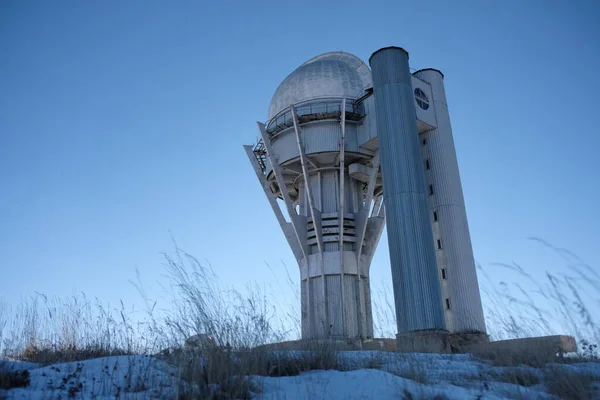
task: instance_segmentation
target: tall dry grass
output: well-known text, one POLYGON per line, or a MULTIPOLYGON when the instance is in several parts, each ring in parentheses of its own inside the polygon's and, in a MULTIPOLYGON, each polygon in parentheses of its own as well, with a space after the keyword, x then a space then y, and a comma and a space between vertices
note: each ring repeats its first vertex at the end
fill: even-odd
POLYGON ((143 353, 147 347, 146 342, 143 323, 133 324, 130 313, 122 303, 120 309, 103 305, 98 299, 91 300, 84 294, 67 298, 49 297, 41 294, 37 294, 20 303, 0 327, 1 346, 2 356, 43 364, 49 364, 62 361, 75 361, 109 355, 118 355, 143 353))
MULTIPOLYGON (((274 357, 269 352, 252 350, 264 344, 296 339, 300 336, 300 311, 299 286, 289 275, 284 282, 275 281, 272 285, 249 284, 240 290, 222 283, 210 264, 202 262, 176 246, 173 253, 164 255, 166 281, 164 285, 166 302, 161 304, 146 293, 141 275, 133 283, 147 305, 143 318, 121 303, 117 308, 104 305, 96 298, 91 299, 84 294, 67 298, 52 298, 39 294, 32 296, 13 310, 0 306, 0 350, 4 356, 46 364, 121 354, 151 354, 173 364, 182 379, 181 398, 200 398, 214 395, 215 387, 241 398, 247 397, 251 391, 260 391, 246 376, 251 375, 293 375, 315 368, 345 369, 332 348, 316 348, 307 353, 274 357), (208 348, 188 349, 181 347, 186 338, 201 333, 215 337, 215 345, 208 348)), ((571 334, 588 347, 579 348, 582 356, 595 360, 600 334, 597 313, 592 312, 600 302, 600 279, 596 271, 569 252, 538 241, 559 255, 568 264, 560 274, 547 273, 542 282, 516 264, 499 264, 494 266, 514 273, 515 282, 493 282, 484 269, 479 267, 488 329, 493 338, 498 339, 561 333, 571 334)), ((396 325, 391 283, 373 287, 373 311, 376 337, 394 337, 396 325)))
POLYGON ((168 338, 176 345, 182 343, 189 337, 198 334, 209 334, 215 339, 217 346, 223 347, 227 346, 235 350, 248 349, 268 343, 286 340, 294 328, 284 320, 288 317, 279 315, 277 308, 269 299, 269 292, 257 283, 247 284, 242 291, 222 283, 210 264, 202 264, 197 258, 177 247, 173 255, 164 254, 167 283, 165 287, 168 300, 167 308, 163 310, 158 319, 154 313, 149 313, 155 333, 168 338))
MULTIPOLYGON (((559 272, 542 269, 538 273, 534 273, 532 268, 523 267, 516 263, 495 263, 485 267, 479 264, 477 266, 487 329, 491 339, 496 340, 562 334, 570 335, 576 338, 579 347, 578 351, 580 356, 594 359, 598 357, 598 346, 600 342, 600 285, 600 273, 569 250, 558 247, 538 238, 531 238, 532 242, 540 246, 542 250, 550 251, 560 260, 563 266, 559 272), (488 268, 503 269, 504 281, 494 280, 487 271, 488 268)), ((394 337, 396 325, 392 286, 390 282, 383 282, 372 287, 374 330, 378 337, 394 337)))
POLYGON ((493 282, 484 268, 478 265, 478 272, 483 279, 481 284, 488 330, 491 338, 495 340, 559 334, 566 334, 575 337, 580 345, 579 349, 580 355, 588 357, 598 357, 597 346, 600 341, 600 274, 592 267, 570 251, 553 245, 539 238, 531 238, 532 241, 551 251, 561 259, 564 265, 561 271, 555 272, 545 270, 541 276, 533 274, 519 264, 495 263, 492 267, 505 269, 507 275, 512 277, 512 281, 493 282))

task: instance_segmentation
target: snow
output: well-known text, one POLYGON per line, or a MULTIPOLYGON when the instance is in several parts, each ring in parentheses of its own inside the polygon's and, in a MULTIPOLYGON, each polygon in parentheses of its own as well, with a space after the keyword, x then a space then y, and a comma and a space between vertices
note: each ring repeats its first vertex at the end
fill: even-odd
MULTIPOLYGON (((529 367, 496 367, 467 355, 403 354, 374 351, 339 352, 338 356, 347 371, 323 370, 312 371, 289 377, 251 377, 258 389, 254 397, 262 399, 316 400, 325 399, 400 399, 404 398, 433 399, 438 394, 443 399, 557 399, 545 392, 545 386, 541 383, 526 387, 494 380, 493 376, 515 368, 542 377, 541 370, 529 367)), ((90 399, 165 399, 176 398, 180 385, 176 369, 155 358, 142 356, 117 356, 45 366, 8 360, 0 360, 0 372, 29 370, 31 384, 27 387, 0 392, 0 399, 3 395, 8 399, 65 399, 69 398, 90 399)), ((600 377, 600 363, 577 363, 552 366, 582 373, 592 373, 600 377)), ((274 352, 287 357, 298 352, 274 352)))
MULTIPOLYGON (((30 387, 13 389, 5 393, 6 399, 62 399, 72 397, 90 399, 113 399, 117 398, 130 399, 165 398, 173 397, 177 388, 177 377, 175 369, 151 357, 137 356, 114 356, 78 362, 63 363, 29 369, 30 377, 30 387)), ((9 369, 14 370, 22 370, 22 364, 8 361, 9 369)))
MULTIPOLYGON (((406 391, 418 398, 434 399, 436 395, 444 395, 449 399, 462 399, 475 398, 479 393, 474 390, 470 390, 446 384, 436 385, 426 385, 417 383, 408 379, 402 378, 381 370, 365 369, 345 372, 337 371, 312 371, 296 377, 262 378, 262 385, 260 398, 265 399, 312 400, 323 399, 401 399, 406 391)), ((503 397, 490 396, 489 399, 500 399, 503 397)))

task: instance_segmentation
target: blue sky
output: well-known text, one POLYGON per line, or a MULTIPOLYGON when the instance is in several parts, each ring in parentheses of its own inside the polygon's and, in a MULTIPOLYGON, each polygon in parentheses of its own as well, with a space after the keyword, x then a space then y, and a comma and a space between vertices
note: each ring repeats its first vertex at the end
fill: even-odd
MULTIPOLYGON (((599 226, 600 183, 598 111, 600 86, 600 9, 595 1, 528 1, 480 2, 266 2, 53 1, 2 1, 0 13, 0 297, 13 304, 37 291, 50 295, 68 295, 82 291, 114 304, 121 298, 126 304, 142 304, 139 296, 129 282, 138 267, 152 296, 157 296, 163 271, 161 252, 172 251, 171 234, 183 249, 210 262, 223 281, 239 286, 249 281, 271 282, 275 279, 266 262, 280 275, 283 262, 296 277, 295 262, 241 146, 253 142, 257 134, 255 120, 265 121, 271 96, 284 77, 309 58, 328 51, 345 50, 365 60, 381 46, 398 45, 408 49, 412 68, 435 67, 445 72, 447 92, 475 255, 496 280, 505 276, 490 263, 516 261, 534 273, 563 268, 560 258, 526 238, 534 235, 575 252, 594 267, 600 266, 599 226)), ((372 266, 373 282, 391 279, 385 235, 372 266)))

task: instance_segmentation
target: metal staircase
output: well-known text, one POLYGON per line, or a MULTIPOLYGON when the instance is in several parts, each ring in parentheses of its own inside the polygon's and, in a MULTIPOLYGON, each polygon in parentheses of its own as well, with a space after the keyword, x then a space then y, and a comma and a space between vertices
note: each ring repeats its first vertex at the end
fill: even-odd
POLYGON ((267 156, 266 149, 262 140, 263 139, 258 139, 255 145, 254 144, 253 152, 263 173, 263 175, 266 171, 266 166, 267 156))

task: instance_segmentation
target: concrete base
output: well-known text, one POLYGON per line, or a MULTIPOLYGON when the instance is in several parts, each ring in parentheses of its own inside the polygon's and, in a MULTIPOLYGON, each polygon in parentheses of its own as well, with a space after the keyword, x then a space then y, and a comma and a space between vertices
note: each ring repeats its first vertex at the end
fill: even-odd
POLYGON ((450 334, 446 331, 431 330, 397 335, 396 339, 380 338, 361 340, 340 339, 320 340, 299 340, 268 344, 255 348, 259 350, 323 350, 346 351, 367 350, 396 351, 404 353, 439 353, 443 354, 460 353, 470 353, 479 357, 492 359, 512 365, 520 360, 526 363, 537 360, 541 363, 552 360, 556 355, 577 351, 576 341, 573 337, 561 335, 507 340, 491 342, 486 334, 476 333, 450 334))
POLYGON ((398 334, 396 338, 398 352, 409 353, 417 352, 426 353, 471 353, 475 355, 486 357, 497 357, 501 355, 514 358, 525 357, 531 358, 532 356, 544 358, 552 357, 561 354, 577 351, 576 341, 573 337, 561 335, 529 338, 523 338, 490 342, 488 336, 482 333, 450 334, 446 331, 433 331, 426 331, 398 334))
POLYGON ((357 339, 353 340, 336 339, 322 340, 303 340, 289 341, 269 344, 257 347, 256 350, 314 350, 327 348, 332 350, 343 351, 368 350, 396 351, 396 344, 394 339, 383 338, 361 340, 357 339))
POLYGON ((577 346, 576 341, 573 337, 564 335, 513 339, 484 343, 473 343, 465 344, 462 348, 462 352, 470 353, 476 356, 496 360, 500 363, 510 365, 517 363, 524 363, 529 364, 536 363, 543 364, 554 359, 557 355, 561 355, 577 351, 577 346))
POLYGON ((466 347, 473 345, 484 345, 490 343, 488 334, 483 333, 455 333, 448 336, 450 351, 452 353, 464 353, 466 347))
POLYGON ((450 353, 450 348, 449 335, 448 331, 442 330, 430 330, 428 331, 423 331, 399 334, 396 335, 397 351, 404 353, 450 353))

